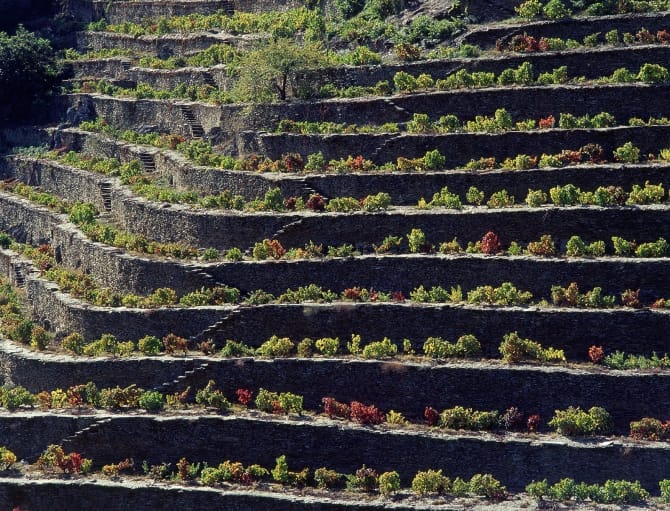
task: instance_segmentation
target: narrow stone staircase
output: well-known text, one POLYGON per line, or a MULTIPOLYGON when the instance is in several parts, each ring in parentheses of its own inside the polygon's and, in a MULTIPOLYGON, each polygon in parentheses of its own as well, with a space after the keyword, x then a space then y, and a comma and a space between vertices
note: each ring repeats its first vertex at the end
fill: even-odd
POLYGON ((103 205, 106 212, 110 212, 112 205, 112 183, 108 181, 100 182, 100 190, 103 202, 103 205))
POLYGON ((71 435, 65 438, 61 441, 61 445, 66 451, 70 444, 76 443, 77 441, 94 434, 98 433, 104 426, 112 421, 112 419, 108 417, 97 420, 89 426, 83 428, 77 431, 71 435))
POLYGON ((15 265, 17 266, 13 266, 14 273, 14 277, 15 285, 20 288, 25 288, 26 286, 26 280, 21 266, 15 265))
POLYGON ((192 110, 188 105, 179 105, 183 116, 190 128, 193 139, 202 139, 205 133, 203 126, 199 123, 192 110))
POLYGON ((139 159, 145 172, 148 173, 155 173, 156 169, 155 161, 153 155, 146 153, 139 153, 139 159))
POLYGON ((164 395, 184 389, 190 386, 194 387, 197 386, 197 380, 205 373, 209 366, 209 362, 204 362, 194 366, 172 380, 164 382, 152 389, 154 390, 162 392, 164 395))

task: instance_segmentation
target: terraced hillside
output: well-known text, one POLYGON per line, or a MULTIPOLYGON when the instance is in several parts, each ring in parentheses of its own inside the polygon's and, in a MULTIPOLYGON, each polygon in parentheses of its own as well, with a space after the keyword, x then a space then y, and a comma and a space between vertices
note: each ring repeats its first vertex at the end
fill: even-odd
POLYGON ((532 508, 625 504, 663 508, 670 500, 669 356, 665 333, 670 327, 669 205, 666 188, 670 159, 670 15, 664 2, 573 3, 527 1, 519 6, 473 0, 459 7, 432 1, 357 1, 69 0, 58 18, 78 31, 53 33, 61 55, 62 91, 49 99, 45 125, 4 128, 0 194, 0 367, 4 385, 0 390, 0 502, 5 509, 195 509, 395 509, 532 508))

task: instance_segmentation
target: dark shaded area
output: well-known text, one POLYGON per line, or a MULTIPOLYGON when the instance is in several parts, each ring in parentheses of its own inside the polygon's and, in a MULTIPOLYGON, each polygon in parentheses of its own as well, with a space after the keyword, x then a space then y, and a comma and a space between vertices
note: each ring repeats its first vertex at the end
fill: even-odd
POLYGON ((8 32, 13 32, 18 24, 23 24, 30 28, 34 28, 38 24, 40 19, 47 18, 53 15, 56 9, 57 2, 52 0, 3 0, 0 4, 0 30, 8 32))

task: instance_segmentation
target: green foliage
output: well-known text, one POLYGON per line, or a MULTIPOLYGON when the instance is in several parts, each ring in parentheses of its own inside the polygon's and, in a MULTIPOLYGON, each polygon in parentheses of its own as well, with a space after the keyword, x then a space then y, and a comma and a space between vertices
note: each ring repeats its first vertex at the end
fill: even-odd
POLYGON ((417 472, 412 481, 411 487, 413 492, 420 496, 435 494, 439 495, 448 493, 451 487, 451 481, 449 477, 443 475, 441 470, 430 470, 417 472))
POLYGON ((65 337, 61 342, 61 347, 66 350, 74 354, 79 355, 83 354, 83 349, 85 345, 85 339, 80 333, 74 332, 65 337))
POLYGON ((616 160, 625 163, 635 163, 639 162, 640 156, 640 149, 635 146, 630 141, 621 146, 616 148, 614 152, 614 156, 616 160))
POLYGON ((370 343, 363 348, 362 354, 363 358, 370 359, 378 359, 388 357, 392 357, 396 355, 399 347, 388 338, 384 337, 382 341, 375 341, 370 343))
POLYGON ((240 58, 238 78, 233 89, 233 95, 238 101, 269 102, 276 100, 286 100, 291 88, 297 86, 293 82, 296 71, 317 68, 327 63, 325 54, 319 47, 311 46, 298 46, 288 39, 277 39, 271 41, 261 48, 248 52, 240 58))
POLYGON ((499 347, 499 350, 505 362, 510 363, 516 363, 525 360, 534 360, 542 362, 554 363, 559 362, 566 362, 566 358, 563 350, 559 350, 552 348, 543 348, 540 343, 528 339, 524 339, 519 336, 517 332, 512 332, 504 335, 503 340, 499 347))
POLYGON ((538 17, 541 13, 543 8, 542 3, 538 0, 527 0, 518 6, 514 8, 515 12, 522 18, 530 20, 538 17))
POLYGON ((94 205, 90 203, 83 203, 77 202, 72 206, 70 211, 69 220, 73 223, 80 226, 94 223, 98 213, 94 205))
POLYGON ((400 490, 400 475, 395 471, 390 472, 385 472, 379 475, 378 480, 378 484, 380 493, 385 496, 388 496, 400 490))
POLYGON ((546 18, 551 19, 559 19, 563 18, 568 17, 572 14, 571 10, 566 7, 561 0, 550 0, 545 5, 542 12, 546 18))
POLYGON ((607 504, 637 504, 645 502, 649 497, 649 493, 640 485, 639 481, 608 480, 602 485, 596 484, 578 483, 569 478, 565 478, 550 486, 546 479, 542 481, 532 481, 526 488, 527 493, 539 500, 544 498, 556 501, 569 501, 584 502, 589 500, 596 503, 607 504))
POLYGON ((322 354, 328 356, 333 356, 338 353, 340 343, 339 338, 321 338, 316 340, 315 345, 318 351, 322 354))
POLYGON ((637 80, 649 83, 663 83, 668 82, 670 75, 667 68, 658 64, 646 63, 641 66, 641 67, 637 76, 637 80))
POLYGON ((466 201, 470 204, 472 204, 477 206, 481 205, 481 204, 484 199, 485 195, 483 191, 481 191, 474 186, 470 186, 466 193, 466 201))
POLYGON ((139 403, 140 408, 142 408, 148 411, 158 411, 163 409, 165 405, 163 394, 160 392, 151 390, 145 392, 140 396, 139 403))
POLYGON ((659 485, 660 493, 662 501, 666 503, 670 503, 670 479, 666 479, 659 481, 659 485))
POLYGON ((9 387, 5 385, 0 388, 0 405, 5 408, 11 411, 23 406, 27 406, 31 407, 35 404, 36 400, 35 396, 22 386, 9 387))
POLYGON ((342 480, 344 476, 336 471, 321 467, 314 470, 313 478, 318 488, 326 489, 327 488, 333 488, 339 485, 342 480))
POLYGON ((654 185, 646 181, 644 187, 640 187, 638 184, 633 185, 632 189, 626 201, 628 205, 646 204, 661 203, 665 197, 665 190, 662 184, 654 185))
POLYGON ((522 305, 528 303, 532 298, 532 293, 518 290, 511 282, 503 282, 499 287, 495 288, 491 286, 480 286, 468 292, 467 297, 468 303, 475 304, 508 305, 522 305))
POLYGON ((0 33, 0 98, 11 98, 11 101, 2 101, 0 108, 0 120, 7 118, 23 118, 30 109, 30 105, 40 96, 50 93, 55 86, 58 70, 54 53, 48 40, 41 38, 26 30, 23 26, 19 26, 12 37, 5 32, 0 33))
POLYGON ((271 475, 275 481, 283 484, 295 486, 304 486, 307 482, 309 474, 309 470, 306 468, 299 472, 295 472, 289 471, 285 455, 282 455, 276 459, 276 465, 271 471, 271 475))
POLYGON ((295 347, 294 341, 287 337, 281 338, 275 335, 266 341, 255 351, 257 355, 269 357, 285 357, 292 353, 295 347))
POLYGON ((540 190, 535 190, 529 189, 527 195, 525 199, 526 204, 531 207, 539 207, 547 202, 547 195, 544 191, 540 190))
POLYGON ((612 419, 609 413, 602 407, 591 407, 588 412, 584 411, 579 407, 570 407, 565 410, 556 410, 554 415, 548 423, 549 426, 555 429, 557 433, 568 436, 577 436, 605 434, 610 433, 612 426, 612 419))
POLYGON ((161 340, 157 337, 148 335, 138 340, 138 348, 143 354, 148 355, 156 355, 160 353, 163 348, 163 344, 161 340))
POLYGON ((255 350, 241 342, 237 342, 232 340, 227 340, 224 346, 221 351, 221 356, 225 357, 229 357, 250 356, 255 354, 255 350))
POLYGON ((481 430, 488 430, 497 428, 499 424, 499 415, 497 411, 482 411, 457 406, 440 412, 439 422, 439 426, 448 429, 481 430))
POLYGON ((431 250, 431 246, 432 245, 428 244, 426 236, 421 229, 415 229, 417 228, 411 230, 407 237, 409 249, 411 253, 428 252, 431 250))
POLYGON ((30 340, 30 346, 38 350, 43 350, 47 347, 51 340, 50 336, 44 328, 38 325, 35 325, 32 330, 30 340))
POLYGON ((196 392, 195 401, 199 404, 214 408, 221 412, 228 410, 231 405, 230 403, 220 390, 216 389, 216 384, 214 380, 209 380, 206 386, 196 392))
POLYGON ((426 356, 437 359, 456 357, 473 357, 481 354, 481 345, 474 335, 462 335, 455 344, 438 337, 430 337, 423 343, 423 351, 426 356))

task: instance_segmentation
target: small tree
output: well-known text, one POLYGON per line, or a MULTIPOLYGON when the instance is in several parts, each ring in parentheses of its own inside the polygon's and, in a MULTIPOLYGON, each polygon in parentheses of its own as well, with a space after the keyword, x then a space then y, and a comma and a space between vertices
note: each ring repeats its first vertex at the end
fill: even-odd
POLYGON ((19 26, 14 36, 10 36, 5 32, 0 32, 0 118, 7 118, 22 113, 23 109, 30 106, 36 98, 51 91, 56 83, 57 69, 54 53, 48 41, 19 26))
POLYGON ((234 95, 238 101, 265 102, 270 102, 276 99, 283 101, 287 98, 289 85, 295 85, 295 75, 298 71, 310 69, 325 65, 328 61, 321 48, 315 45, 307 46, 300 46, 288 39, 277 39, 260 48, 248 53, 240 62, 238 79, 234 89, 234 95))

